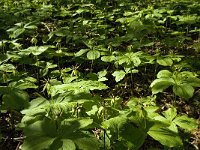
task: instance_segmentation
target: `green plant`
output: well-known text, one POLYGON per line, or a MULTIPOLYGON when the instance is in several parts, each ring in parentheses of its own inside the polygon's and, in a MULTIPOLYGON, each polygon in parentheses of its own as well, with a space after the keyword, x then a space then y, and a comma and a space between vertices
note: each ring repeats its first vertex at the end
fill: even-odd
POLYGON ((194 93, 194 87, 200 87, 200 81, 194 73, 188 71, 178 72, 173 72, 173 73, 167 70, 162 70, 157 74, 157 78, 159 79, 155 79, 151 84, 150 87, 152 88, 152 92, 153 94, 157 94, 157 93, 161 92, 170 86, 173 86, 173 92, 177 95, 185 98, 188 99, 192 97, 194 93))
POLYGON ((198 78, 199 72, 199 42, 200 5, 198 0, 163 1, 121 0, 104 1, 100 0, 70 0, 66 1, 62 0, 19 0, 14 2, 10 0, 1 0, 0 5, 0 137, 0 149, 16 149, 20 147, 24 150, 35 149, 41 150, 46 149, 54 150, 61 149, 105 149, 121 150, 132 149, 192 149, 199 146, 194 142, 188 142, 196 138, 193 131, 198 130, 196 120, 199 115, 199 111, 194 111, 198 106, 200 79, 198 78), (183 97, 174 103, 175 95, 183 97), (172 86, 173 93, 169 91, 172 86), (191 99, 185 102, 184 99, 191 99))

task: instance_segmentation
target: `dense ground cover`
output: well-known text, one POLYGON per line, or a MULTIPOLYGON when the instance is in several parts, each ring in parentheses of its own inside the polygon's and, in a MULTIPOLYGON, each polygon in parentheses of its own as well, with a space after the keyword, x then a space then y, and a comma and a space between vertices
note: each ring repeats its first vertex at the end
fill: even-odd
POLYGON ((52 150, 62 149, 70 150, 81 149, 85 150, 110 149, 116 150, 157 149, 198 149, 200 141, 199 119, 200 111, 200 60, 200 5, 199 0, 171 0, 167 1, 157 0, 110 0, 106 1, 100 0, 19 0, 14 2, 10 0, 0 0, 0 7, 0 141, 0 149, 41 150, 45 149, 52 150))

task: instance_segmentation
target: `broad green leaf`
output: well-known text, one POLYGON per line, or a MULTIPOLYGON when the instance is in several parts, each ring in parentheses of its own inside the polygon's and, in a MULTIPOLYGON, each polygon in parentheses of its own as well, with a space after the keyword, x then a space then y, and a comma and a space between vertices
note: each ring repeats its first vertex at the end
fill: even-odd
POLYGON ((85 112, 90 116, 95 115, 98 111, 99 110, 97 106, 98 105, 94 105, 90 107, 92 107, 89 111, 85 112))
POLYGON ((102 125, 103 125, 105 129, 107 129, 111 130, 111 131, 113 134, 112 133, 113 137, 115 133, 117 135, 118 135, 121 129, 124 125, 125 124, 126 124, 128 120, 127 119, 126 117, 122 116, 118 116, 113 118, 112 118, 103 122, 102 125))
POLYGON ((75 54, 76 57, 82 56, 84 54, 90 50, 91 49, 82 49, 76 53, 75 54))
POLYGON ((42 113, 46 111, 45 108, 45 106, 49 104, 49 101, 46 99, 42 97, 38 97, 38 98, 31 100, 31 102, 29 102, 29 106, 28 108, 21 111, 21 113, 26 115, 26 116, 30 115, 28 116, 34 115, 34 116, 38 114, 42 113))
POLYGON ((177 113, 177 111, 175 107, 171 107, 173 108, 170 108, 163 112, 163 114, 167 119, 171 121, 176 117, 177 113))
POLYGON ((55 139, 56 138, 45 136, 29 136, 31 137, 27 137, 23 143, 22 146, 22 150, 41 150, 48 149, 51 144, 52 144, 55 139))
POLYGON ((194 93, 194 89, 191 85, 187 84, 183 84, 179 85, 174 85, 173 88, 173 92, 177 95, 181 97, 183 97, 187 99, 188 99, 192 97, 194 93))
POLYGON ((70 132, 74 132, 73 131, 86 128, 93 123, 93 119, 87 118, 71 118, 69 119, 65 119, 61 122, 61 126, 64 128, 66 128, 66 130, 70 130, 70 132))
POLYGON ((188 82, 186 83, 189 84, 194 87, 200 87, 200 79, 196 77, 189 77, 184 81, 188 82))
POLYGON ((116 57, 112 55, 110 56, 102 56, 101 59, 102 61, 107 62, 111 62, 116 59, 116 57))
POLYGON ((44 52, 50 47, 47 46, 41 46, 37 47, 31 47, 30 49, 28 48, 32 53, 34 55, 39 55, 44 52))
POLYGON ((37 29, 37 26, 33 25, 29 25, 31 26, 24 26, 25 29, 37 29))
POLYGON ((14 72, 16 70, 15 66, 14 66, 11 64, 3 64, 1 65, 0 66, 0 71, 7 72, 14 72))
POLYGON ((51 32, 57 36, 62 37, 68 36, 70 34, 69 27, 63 27, 53 32, 51 32))
POLYGON ((112 75, 115 77, 115 81, 118 82, 122 80, 125 76, 127 74, 122 70, 118 70, 120 71, 115 71, 112 75))
POLYGON ((102 77, 97 80, 99 81, 103 81, 101 82, 108 80, 106 77, 102 77))
POLYGON ((80 81, 76 82, 78 81, 72 82, 67 84, 57 85, 51 87, 52 95, 55 95, 57 93, 62 93, 66 91, 74 91, 76 93, 85 92, 89 92, 91 90, 101 90, 109 88, 104 84, 102 82, 89 80, 82 80, 84 81, 80 81))
POLYGON ((90 60, 94 60, 99 58, 100 56, 100 52, 97 50, 91 50, 87 52, 87 58, 90 60))
MULTIPOLYGON (((11 57, 9 57, 9 55, 4 54, 0 54, 0 64, 7 62, 11 57)), ((1 46, 0 45, 0 47, 1 47, 1 46)))
POLYGON ((163 145, 170 147, 175 147, 182 146, 182 141, 178 134, 177 133, 173 131, 168 128, 166 127, 168 126, 161 124, 163 123, 157 123, 155 124, 149 129, 148 134, 154 139, 158 141, 163 145))
POLYGON ((170 71, 166 70, 162 70, 158 72, 160 73, 157 74, 157 78, 169 78, 173 75, 172 74, 170 71))
POLYGON ((21 35, 21 34, 25 32, 25 29, 23 28, 19 28, 15 30, 14 31, 10 36, 12 38, 16 38, 21 35))
POLYGON ((187 71, 183 71, 179 73, 178 76, 190 78, 196 77, 195 73, 193 72, 187 71))
POLYGON ((28 137, 36 136, 51 137, 56 137, 58 133, 57 132, 57 128, 56 121, 50 119, 46 117, 45 116, 42 120, 38 120, 35 122, 31 124, 26 126, 23 130, 25 135, 28 137))
POLYGON ((136 67, 140 65, 141 63, 141 61, 139 57, 137 56, 133 56, 135 55, 131 56, 130 55, 131 59, 132 63, 133 61, 134 66, 136 66, 136 67))
POLYGON ((68 139, 62 139, 61 141, 63 142, 62 147, 57 150, 76 150, 76 148, 75 144, 72 140, 68 139))
POLYGON ((18 80, 20 81, 10 83, 9 86, 15 88, 22 90, 24 90, 30 88, 35 88, 39 87, 37 86, 33 83, 29 81, 25 80, 18 80))
POLYGON ((68 139, 55 138, 57 139, 55 140, 54 141, 49 147, 48 150, 76 150, 76 146, 74 142, 72 141, 74 140, 68 139))
POLYGON ((132 63, 131 58, 127 57, 129 56, 124 55, 122 56, 118 56, 117 59, 116 64, 117 62, 120 66, 121 65, 125 63, 128 65, 130 65, 132 63))
POLYGON ((171 78, 159 78, 161 79, 156 79, 152 82, 150 86, 152 89, 152 93, 155 94, 160 93, 158 92, 163 92, 165 89, 174 84, 174 80, 171 78))
POLYGON ((6 87, 0 86, 0 95, 3 94, 3 98, 2 96, 3 101, 2 103, 4 107, 6 107, 8 109, 21 109, 28 106, 29 97, 28 93, 22 90, 15 88, 10 87, 6 87))
POLYGON ((77 138, 73 140, 76 145, 77 145, 78 149, 85 150, 97 150, 99 149, 101 145, 100 142, 96 139, 98 138, 92 137, 85 137, 81 138, 77 138))
POLYGON ((178 125, 180 127, 189 131, 191 131, 197 129, 198 125, 196 120, 192 118, 190 118, 185 115, 181 116, 179 116, 174 119, 174 123, 178 125))
POLYGON ((164 124, 169 125, 171 124, 171 121, 163 116, 162 116, 158 114, 154 116, 153 119, 161 122, 164 124))
POLYGON ((47 50, 50 46, 46 45, 48 46, 32 46, 24 50, 22 50, 18 53, 21 55, 28 55, 32 53, 32 54, 36 56, 41 54, 47 50))
POLYGON ((46 118, 44 118, 44 120, 37 121, 32 124, 25 127, 24 130, 24 131, 26 138, 22 146, 22 149, 25 150, 33 150, 37 149, 39 150, 48 149, 53 142, 54 142, 56 134, 57 134, 55 122, 52 121, 46 118))
POLYGON ((108 71, 105 70, 98 72, 98 77, 101 78, 105 76, 106 76, 107 72, 108 71))
POLYGON ((107 73, 107 72, 108 71, 104 70, 102 71, 101 71, 97 73, 98 77, 98 81, 104 81, 109 80, 105 77, 107 73))
POLYGON ((141 129, 134 126, 135 125, 130 124, 126 124, 126 126, 125 124, 121 130, 120 129, 120 133, 119 135, 121 139, 122 137, 122 139, 126 145, 129 149, 133 149, 136 150, 140 148, 143 144, 146 138, 146 134, 147 135, 144 130, 141 129))
POLYGON ((134 110, 130 113, 128 115, 130 121, 133 122, 142 129, 145 130, 147 129, 147 122, 148 118, 147 115, 148 115, 146 111, 140 107, 137 107, 133 108, 132 106, 132 110, 134 110))
POLYGON ((171 66, 173 63, 172 59, 168 57, 160 57, 157 59, 157 63, 163 66, 171 66))

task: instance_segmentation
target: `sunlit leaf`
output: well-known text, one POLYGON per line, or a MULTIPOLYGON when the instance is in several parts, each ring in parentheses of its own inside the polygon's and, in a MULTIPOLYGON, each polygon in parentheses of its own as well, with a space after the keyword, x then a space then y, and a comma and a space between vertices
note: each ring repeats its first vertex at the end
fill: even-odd
POLYGON ((158 141, 163 145, 170 147, 177 147, 182 145, 182 141, 178 134, 176 132, 172 131, 169 129, 168 129, 166 125, 163 125, 158 123, 158 124, 153 125, 149 130, 148 133, 151 137, 158 141))
POLYGON ((115 81, 118 82, 120 81, 125 77, 126 73, 122 70, 118 71, 116 71, 112 74, 115 78, 115 81))
POLYGON ((192 118, 190 118, 185 115, 181 116, 179 116, 174 119, 175 124, 176 124, 180 127, 189 131, 191 131, 197 129, 198 125, 196 120, 192 118))
POLYGON ((152 82, 150 86, 152 89, 152 93, 155 94, 160 93, 158 92, 163 92, 163 90, 164 90, 170 86, 174 84, 174 80, 170 78, 159 78, 161 79, 157 79, 152 82))
POLYGON ((91 50, 87 52, 87 58, 90 60, 94 60, 99 58, 100 56, 100 52, 97 50, 91 50))
POLYGON ((188 99, 192 97, 194 93, 194 89, 191 85, 187 84, 183 84, 179 85, 174 85, 173 88, 173 92, 177 95, 181 97, 183 97, 187 99, 188 99))

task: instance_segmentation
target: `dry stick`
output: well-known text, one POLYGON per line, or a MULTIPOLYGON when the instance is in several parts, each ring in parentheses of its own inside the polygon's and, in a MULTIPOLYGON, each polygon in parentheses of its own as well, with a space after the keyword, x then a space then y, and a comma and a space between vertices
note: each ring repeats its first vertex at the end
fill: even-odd
POLYGON ((50 28, 48 27, 46 23, 42 22, 40 23, 42 24, 47 28, 48 32, 51 32, 50 28))
POLYGON ((25 136, 22 137, 10 138, 15 141, 20 141, 25 139, 27 137, 25 136))
POLYGON ((15 150, 20 150, 20 147, 21 143, 20 141, 17 145, 15 150))

